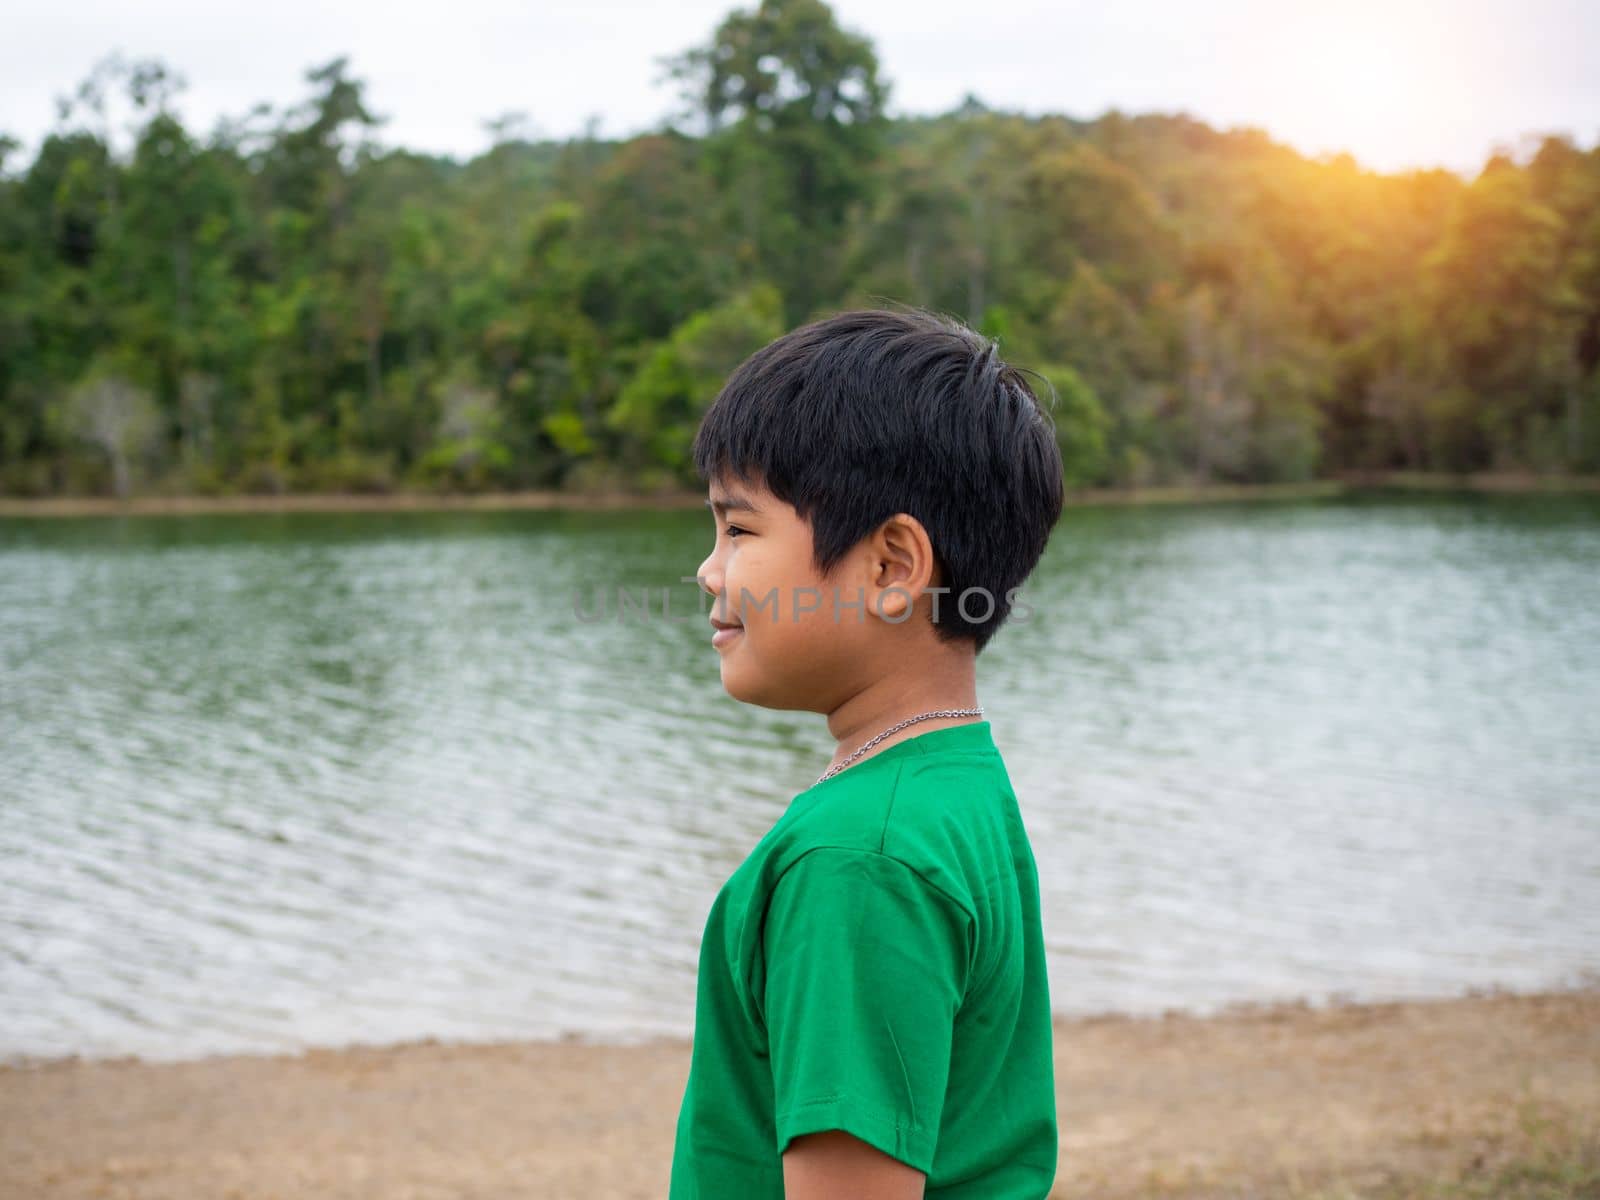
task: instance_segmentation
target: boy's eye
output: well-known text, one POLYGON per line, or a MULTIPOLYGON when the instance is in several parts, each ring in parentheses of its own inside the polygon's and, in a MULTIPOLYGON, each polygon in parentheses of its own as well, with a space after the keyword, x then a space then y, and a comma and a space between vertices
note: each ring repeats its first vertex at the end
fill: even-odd
POLYGON ((748 532, 740 527, 733 525, 726 526, 726 534, 731 538, 737 537, 741 534, 748 532))

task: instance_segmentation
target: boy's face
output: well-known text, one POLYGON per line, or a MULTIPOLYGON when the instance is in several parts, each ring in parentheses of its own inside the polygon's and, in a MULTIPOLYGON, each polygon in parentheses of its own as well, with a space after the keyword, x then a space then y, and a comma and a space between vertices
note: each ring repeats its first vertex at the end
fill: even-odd
POLYGON ((840 703, 870 650, 867 640, 874 617, 869 592, 866 610, 835 608, 835 588, 840 600, 855 601, 863 581, 856 579, 853 561, 847 558, 826 579, 815 572, 811 525, 763 486, 732 478, 712 482, 707 492, 717 528, 714 548, 697 570, 703 586, 714 598, 710 613, 711 623, 738 627, 714 634, 724 688, 734 699, 771 708, 827 712, 840 703))

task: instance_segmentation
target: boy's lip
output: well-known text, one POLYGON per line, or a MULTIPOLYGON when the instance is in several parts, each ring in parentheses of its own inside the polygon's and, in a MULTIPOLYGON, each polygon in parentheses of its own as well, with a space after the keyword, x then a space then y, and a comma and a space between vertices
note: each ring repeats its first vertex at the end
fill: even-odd
POLYGON ((721 621, 711 616, 710 622, 717 630, 734 629, 738 629, 742 628, 742 623, 733 623, 721 621))

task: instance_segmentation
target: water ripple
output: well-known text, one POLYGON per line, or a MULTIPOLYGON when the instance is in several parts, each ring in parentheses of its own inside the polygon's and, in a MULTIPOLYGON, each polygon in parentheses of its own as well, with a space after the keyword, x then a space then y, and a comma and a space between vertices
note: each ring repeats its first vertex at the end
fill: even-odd
MULTIPOLYGON (((721 692, 703 620, 583 620, 573 593, 670 588, 673 613, 693 613, 695 590, 676 581, 704 557, 701 514, 456 513, 0 523, 0 1054, 143 1054, 151 1057, 433 1037, 641 1036, 690 1032, 699 935, 711 896, 829 754, 819 718, 739 707, 721 692)), ((1592 500, 1510 498, 1069 511, 1024 597, 1034 612, 999 635, 980 663, 980 690, 1018 790, 1040 868, 1052 998, 1060 1011, 1208 1009, 1242 998, 1437 995, 1481 985, 1554 986, 1597 966, 1600 930, 1600 511, 1592 500)))

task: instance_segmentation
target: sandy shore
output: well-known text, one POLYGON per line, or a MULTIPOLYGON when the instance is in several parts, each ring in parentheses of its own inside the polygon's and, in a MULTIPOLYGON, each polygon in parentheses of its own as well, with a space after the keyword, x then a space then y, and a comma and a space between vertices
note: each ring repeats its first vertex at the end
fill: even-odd
MULTIPOLYGON (((1483 994, 1451 1000, 1316 1008, 1303 1005, 1234 1009, 1215 1017, 1091 1017, 1057 1022, 1056 1063, 1062 1147, 1055 1197, 1537 1197, 1600 1197, 1600 988, 1535 995, 1483 994)), ((392 1200, 657 1198, 665 1195, 675 1121, 690 1058, 686 1041, 658 1041, 632 1048, 564 1042, 463 1045, 431 1043, 318 1051, 292 1057, 220 1057, 180 1064, 61 1060, 0 1068, 0 1197, 199 1200, 374 1197, 392 1200)))
MULTIPOLYGON (((462 495, 397 492, 380 494, 293 494, 271 495, 90 497, 78 496, 29 498, 0 496, 0 517, 134 516, 288 512, 566 510, 594 511, 633 508, 666 509, 703 507, 703 491, 672 491, 655 493, 523 491, 462 495)), ((1230 485, 1222 484, 1116 489, 1081 489, 1068 493, 1068 505, 1108 505, 1323 498, 1379 489, 1513 493, 1600 493, 1600 476, 1534 475, 1518 473, 1447 475, 1393 472, 1368 472, 1303 483, 1230 485)))

